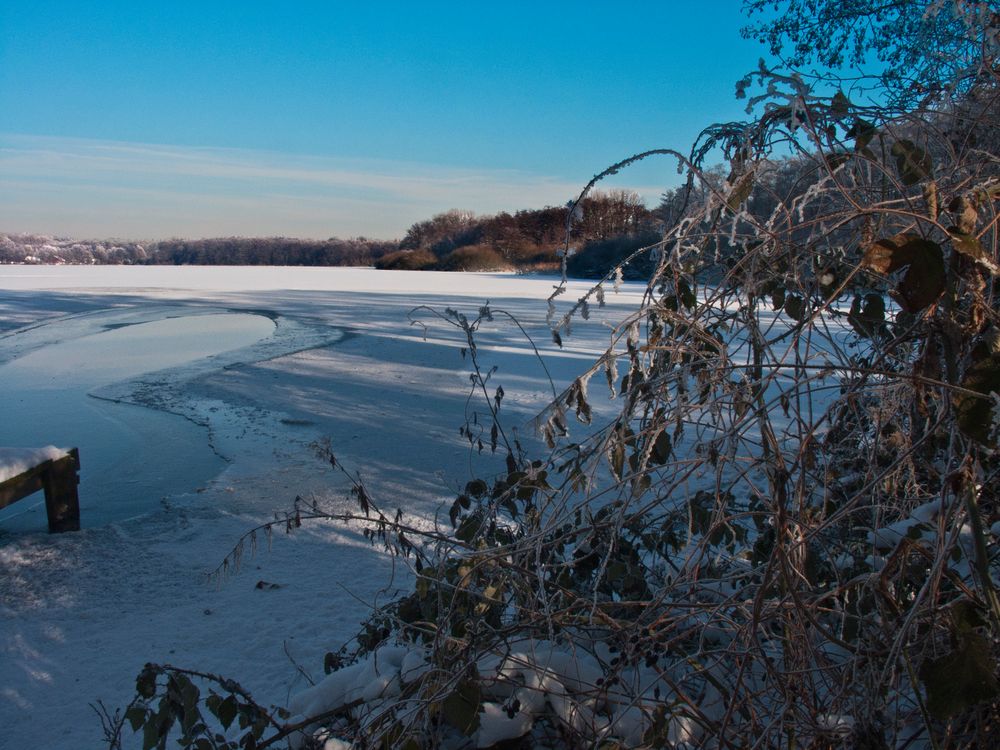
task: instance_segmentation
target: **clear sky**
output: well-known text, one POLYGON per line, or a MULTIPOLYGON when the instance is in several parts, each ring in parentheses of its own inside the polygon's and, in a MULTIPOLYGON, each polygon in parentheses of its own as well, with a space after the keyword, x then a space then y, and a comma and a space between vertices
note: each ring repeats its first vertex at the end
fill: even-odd
MULTIPOLYGON (((665 145, 685 150, 704 125, 747 116, 734 96, 734 82, 755 66, 763 48, 740 37, 742 0, 630 2, 371 2, 96 1, 0 0, 0 231, 53 233, 71 236, 141 238, 253 235, 399 237, 412 222, 454 207, 484 213, 563 204, 602 168, 634 152, 665 145)), ((652 206, 663 189, 678 182, 675 164, 663 160, 628 170, 608 186, 636 188, 652 206)))

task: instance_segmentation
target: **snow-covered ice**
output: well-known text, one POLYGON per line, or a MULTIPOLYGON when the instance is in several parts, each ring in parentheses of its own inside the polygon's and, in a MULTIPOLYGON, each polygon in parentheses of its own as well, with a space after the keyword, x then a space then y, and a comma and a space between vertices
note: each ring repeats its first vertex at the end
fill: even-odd
MULTIPOLYGON (((472 475, 498 470, 502 462, 471 451, 459 432, 468 393, 469 362, 460 355, 464 342, 456 332, 427 318, 427 333, 411 325, 406 313, 418 305, 455 308, 473 317, 486 301, 517 316, 542 351, 558 387, 567 385, 609 340, 606 320, 618 320, 637 305, 640 288, 628 285, 588 322, 579 321, 562 351, 552 344, 545 322, 546 303, 555 279, 511 275, 378 272, 367 269, 151 267, 2 267, 0 271, 0 362, 8 362, 110 324, 223 311, 264 313, 276 322, 275 334, 229 356, 217 355, 138 374, 98 389, 99 396, 171 411, 207 427, 206 451, 215 450, 229 461, 222 473, 196 493, 167 497, 146 515, 97 526, 62 535, 5 532, 0 521, 0 722, 7 747, 99 747, 100 725, 89 703, 123 706, 132 697, 135 677, 145 662, 170 663, 233 676, 263 704, 282 704, 309 685, 302 672, 320 681, 324 654, 351 638, 369 606, 386 600, 385 587, 410 585, 382 552, 369 546, 358 530, 321 521, 273 538, 270 549, 245 558, 240 572, 220 584, 206 578, 244 532, 290 506, 296 495, 334 509, 347 509, 346 483, 315 455, 315 443, 326 440, 341 463, 360 473, 370 493, 387 509, 398 508, 429 525, 472 475)), ((498 322, 483 328, 480 352, 506 392, 503 410, 530 444, 530 420, 552 395, 548 380, 517 329, 498 322)), ((587 285, 575 284, 559 300, 560 310, 578 298, 587 285)))

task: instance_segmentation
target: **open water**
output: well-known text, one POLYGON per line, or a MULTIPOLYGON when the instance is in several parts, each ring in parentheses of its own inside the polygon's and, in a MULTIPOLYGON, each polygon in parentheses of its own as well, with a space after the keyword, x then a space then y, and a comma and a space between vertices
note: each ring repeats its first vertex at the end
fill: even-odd
MULTIPOLYGON (((142 514, 158 507, 168 497, 196 491, 225 468, 225 462, 210 449, 207 429, 177 415, 133 405, 114 403, 87 395, 96 388, 146 373, 247 346, 274 332, 274 323, 264 316, 234 313, 183 316, 119 327, 112 326, 102 332, 45 346, 0 366, 0 445, 15 447, 79 447, 81 459, 81 522, 84 527, 108 523, 142 514)), ((42 493, 0 510, 0 534, 47 529, 42 493)))

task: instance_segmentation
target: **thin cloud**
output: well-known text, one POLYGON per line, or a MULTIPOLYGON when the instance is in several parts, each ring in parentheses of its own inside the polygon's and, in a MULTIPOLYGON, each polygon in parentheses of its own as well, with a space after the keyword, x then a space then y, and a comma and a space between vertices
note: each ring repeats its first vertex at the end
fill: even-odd
MULTIPOLYGON (((237 149, 186 147, 19 135, 0 135, 0 230, 53 232, 78 236, 136 236, 143 237, 229 235, 358 236, 398 237, 414 222, 454 207, 487 213, 562 204, 577 194, 584 183, 508 170, 477 170, 381 160, 340 159, 237 149)), ((648 200, 655 199, 661 188, 634 188, 648 200)))

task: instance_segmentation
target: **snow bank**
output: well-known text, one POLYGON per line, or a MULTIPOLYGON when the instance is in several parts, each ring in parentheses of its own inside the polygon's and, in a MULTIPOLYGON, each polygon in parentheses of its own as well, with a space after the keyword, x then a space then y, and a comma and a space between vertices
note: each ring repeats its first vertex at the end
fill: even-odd
MULTIPOLYGON (((617 740, 624 748, 641 746, 644 733, 650 725, 654 699, 643 699, 658 679, 629 667, 623 671, 623 682, 637 686, 640 690, 600 690, 605 674, 596 656, 582 649, 543 640, 528 640, 516 644, 508 653, 484 653, 475 663, 482 695, 478 727, 467 740, 477 748, 489 748, 497 743, 527 736, 538 718, 551 713, 565 726, 582 735, 617 740)), ((408 710, 413 704, 403 700, 393 707, 393 699, 400 695, 400 688, 433 669, 427 649, 419 646, 386 645, 326 677, 323 681, 293 696, 287 706, 295 723, 339 709, 362 717, 362 724, 386 711, 408 710)), ((681 741, 697 738, 697 731, 672 718, 671 735, 681 741)), ((307 741, 302 733, 295 739, 299 748, 307 741)), ((325 730, 318 730, 315 739, 327 739, 325 730)))
POLYGON ((411 649, 399 647, 384 647, 373 654, 349 666, 334 672, 317 684, 297 694, 289 703, 289 712, 306 717, 322 713, 360 701, 368 702, 380 697, 391 697, 398 694, 398 678, 405 659, 411 649))
POLYGON ((54 460, 62 458, 68 455, 68 450, 49 445, 38 449, 0 447, 0 482, 13 478, 49 460, 54 460))

